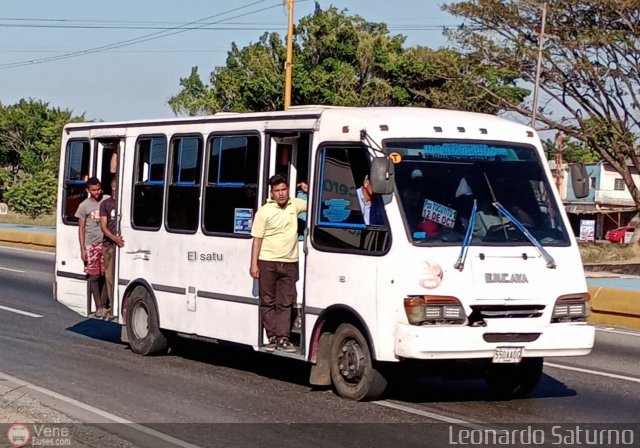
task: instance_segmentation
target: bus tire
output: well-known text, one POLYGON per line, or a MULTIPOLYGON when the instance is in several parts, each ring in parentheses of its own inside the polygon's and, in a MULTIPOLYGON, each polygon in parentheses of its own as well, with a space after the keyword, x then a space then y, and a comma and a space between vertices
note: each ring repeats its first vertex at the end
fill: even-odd
POLYGON ((526 395, 535 389, 542 375, 543 367, 543 357, 535 357, 533 358, 525 358, 518 364, 492 364, 489 368, 485 377, 485 380, 492 394, 498 398, 502 398, 507 399, 513 397, 521 397, 526 395))
POLYGON ((126 320, 126 325, 130 348, 133 352, 144 356, 162 354, 166 353, 168 348, 168 340, 159 328, 159 322, 157 310, 153 301, 147 289, 142 286, 138 286, 133 289, 127 305, 126 320))
POLYGON ((374 400, 381 396, 387 386, 387 382, 380 372, 374 368, 371 354, 368 343, 360 331, 352 325, 344 323, 338 327, 333 337, 330 358, 330 372, 332 383, 336 391, 341 397, 357 401, 374 400))

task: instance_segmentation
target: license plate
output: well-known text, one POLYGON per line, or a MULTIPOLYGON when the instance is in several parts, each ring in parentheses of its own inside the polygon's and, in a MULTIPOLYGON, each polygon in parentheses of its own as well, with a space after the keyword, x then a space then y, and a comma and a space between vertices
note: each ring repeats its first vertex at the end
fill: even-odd
POLYGON ((522 358, 523 347, 497 347, 495 350, 492 363, 519 363, 522 358))

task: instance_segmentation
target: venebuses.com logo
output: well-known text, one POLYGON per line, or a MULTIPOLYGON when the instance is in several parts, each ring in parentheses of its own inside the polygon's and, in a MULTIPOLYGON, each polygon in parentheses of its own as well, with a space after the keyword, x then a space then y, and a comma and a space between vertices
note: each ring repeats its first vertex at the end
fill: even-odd
POLYGON ((22 447, 28 445, 31 439, 31 435, 29 429, 26 425, 20 424, 14 424, 8 427, 7 438, 10 444, 16 447, 22 447))

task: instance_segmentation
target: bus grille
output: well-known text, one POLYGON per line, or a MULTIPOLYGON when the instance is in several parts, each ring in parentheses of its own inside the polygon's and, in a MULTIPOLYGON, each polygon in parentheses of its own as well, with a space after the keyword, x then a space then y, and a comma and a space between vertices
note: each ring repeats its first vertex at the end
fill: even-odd
POLYGON ((536 318, 542 316, 545 306, 546 305, 477 305, 471 306, 472 310, 470 318, 471 322, 484 320, 484 319, 507 318, 536 318))
POLYGON ((519 343, 530 342, 534 341, 538 339, 541 333, 487 333, 483 335, 483 339, 487 342, 492 343, 515 342, 519 343))

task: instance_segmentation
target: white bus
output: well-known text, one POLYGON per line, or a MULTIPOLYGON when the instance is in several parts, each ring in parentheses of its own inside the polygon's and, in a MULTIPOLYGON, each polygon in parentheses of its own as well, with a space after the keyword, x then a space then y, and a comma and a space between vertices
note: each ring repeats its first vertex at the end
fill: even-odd
POLYGON ((527 393, 540 379, 544 357, 588 355, 594 343, 594 328, 586 323, 589 297, 578 248, 547 166, 539 138, 532 128, 484 114, 414 108, 343 108, 307 106, 282 111, 143 121, 68 124, 63 131, 59 182, 56 267, 56 299, 85 317, 94 312, 78 248, 76 208, 85 197, 86 178, 97 175, 108 195, 111 153, 118 150, 119 229, 127 244, 117 251, 114 311, 133 352, 144 355, 163 353, 176 335, 236 342, 264 351, 266 337, 259 318, 257 288, 249 273, 251 244, 250 229, 254 213, 268 198, 267 179, 278 172, 289 178, 292 196, 299 181, 309 181, 308 217, 299 224, 300 277, 292 336, 300 346, 297 353, 272 352, 277 356, 290 356, 312 363, 310 383, 334 387, 340 396, 357 400, 377 398, 386 389, 385 368, 393 363, 457 360, 482 367, 489 387, 502 394, 527 393), (366 225, 356 192, 367 175, 373 186, 382 221, 366 225))

